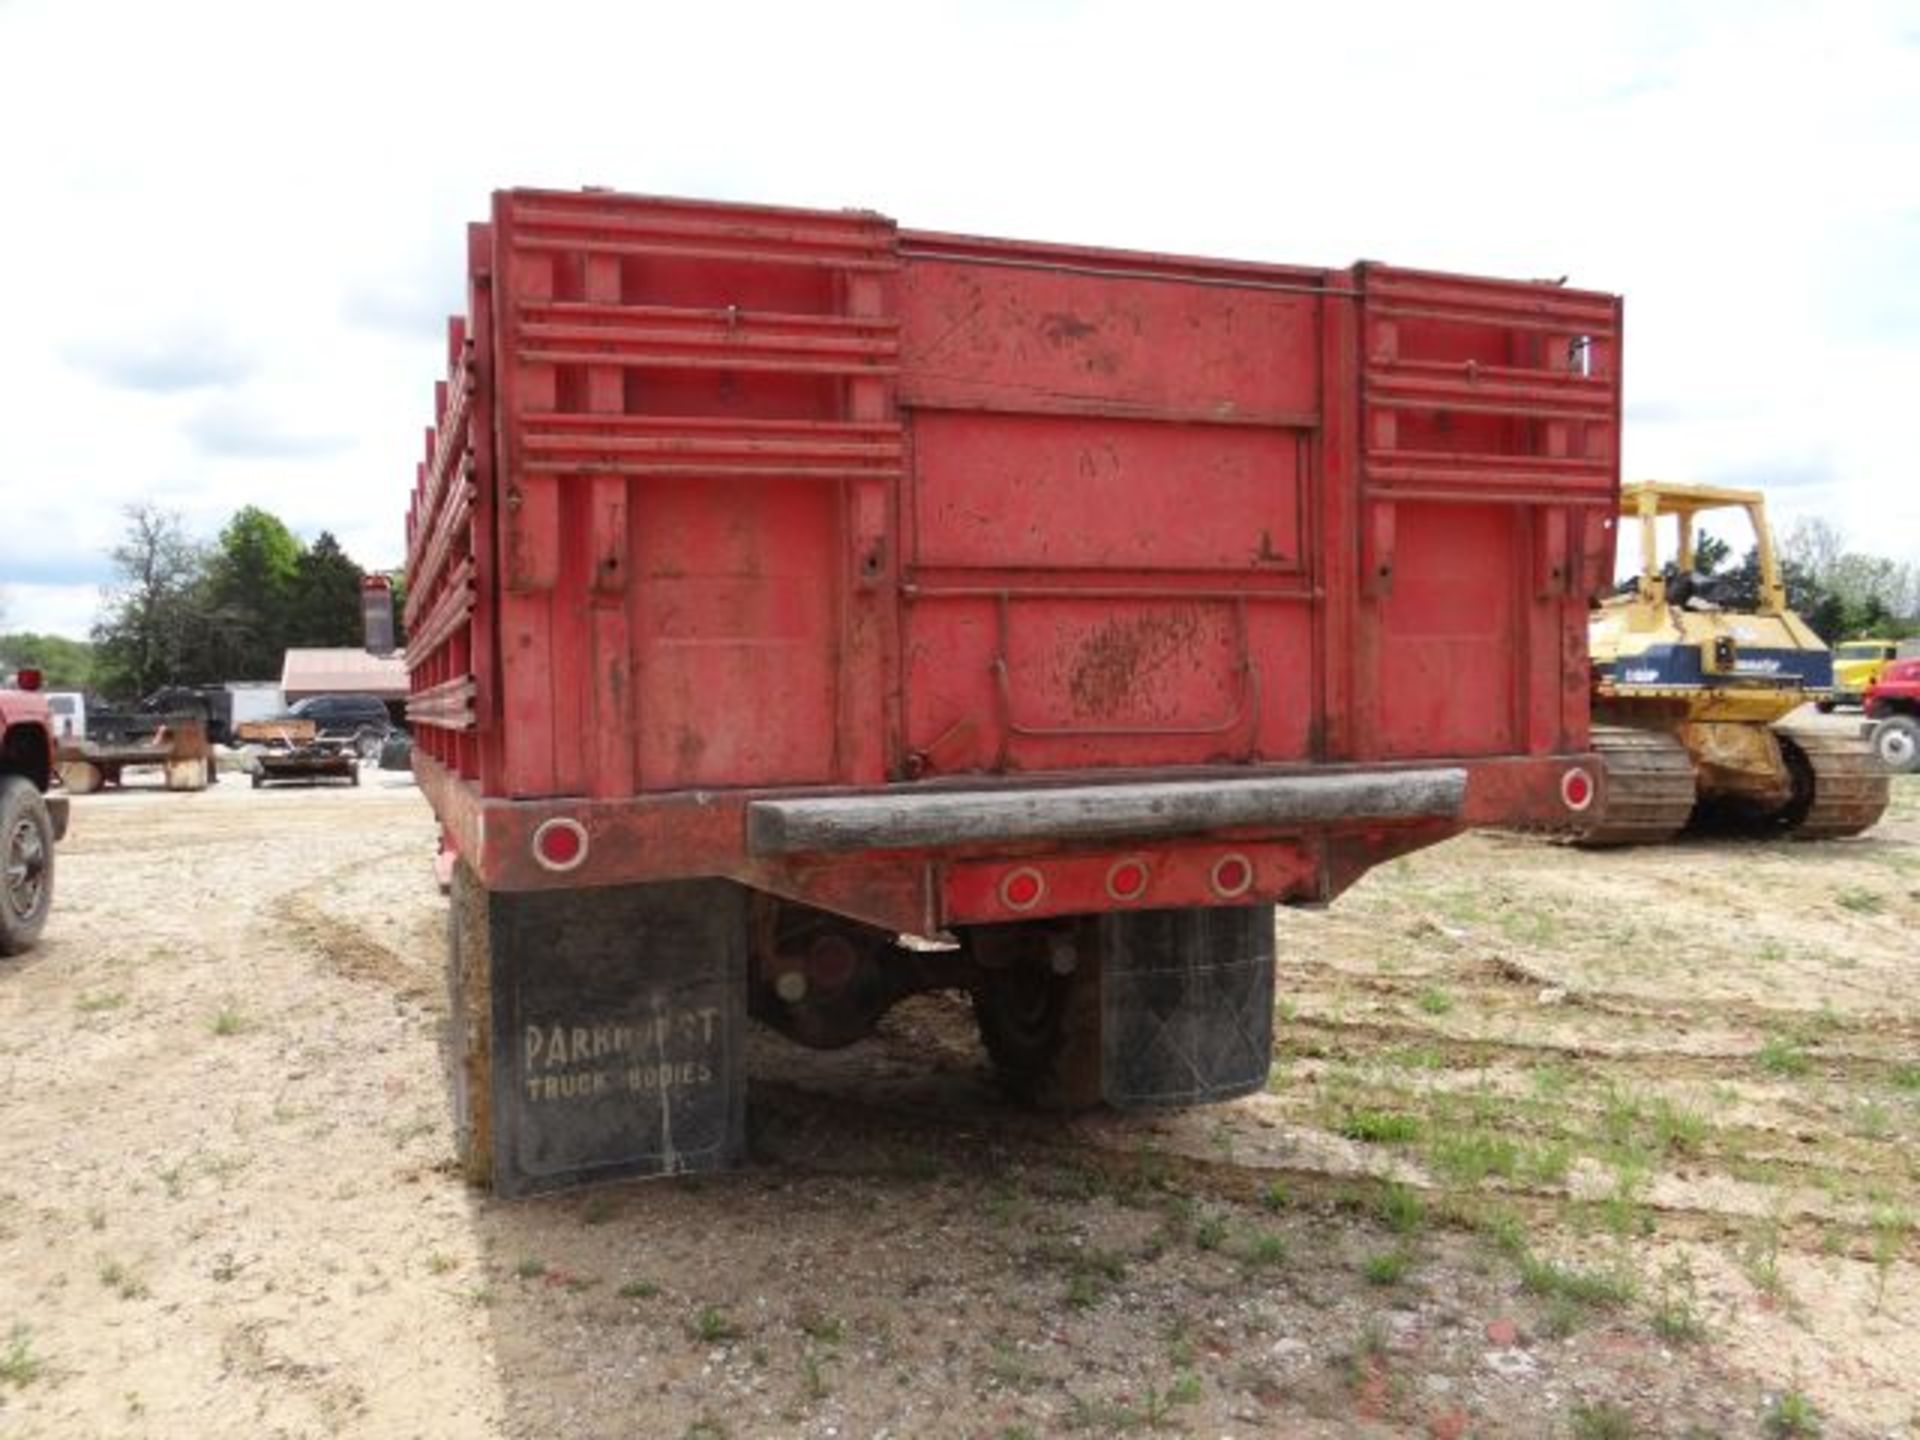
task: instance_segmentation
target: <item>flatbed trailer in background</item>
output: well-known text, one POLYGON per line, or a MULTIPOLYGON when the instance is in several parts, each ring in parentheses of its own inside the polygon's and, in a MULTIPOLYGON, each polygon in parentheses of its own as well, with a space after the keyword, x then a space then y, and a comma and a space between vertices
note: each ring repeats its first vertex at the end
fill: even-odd
POLYGON ((352 786, 360 784, 358 752, 348 744, 310 741, 300 744, 264 747, 252 756, 251 786, 256 789, 282 781, 303 781, 309 783, 322 779, 340 779, 352 786))
POLYGON ((150 766, 162 770, 164 787, 173 791, 203 791, 214 779, 214 761, 204 716, 179 713, 126 716, 113 725, 102 724, 98 717, 89 722, 89 734, 83 738, 62 735, 57 742, 57 766, 62 785, 73 794, 90 794, 108 786, 121 786, 125 770, 150 766))
POLYGON ((1334 271, 905 232, 880 215, 510 190, 469 237, 469 313, 457 320, 408 519, 407 644, 416 771, 457 854, 451 970, 461 1151, 470 1176, 505 1193, 727 1165, 742 1150, 746 1015, 813 1046, 848 1044, 915 989, 965 987, 1007 1087, 1034 1100, 1138 1106, 1199 1103, 1258 1090, 1270 1069, 1276 905, 1328 902, 1373 865, 1478 825, 1561 827, 1598 797, 1588 732, 1586 610, 1610 577, 1618 483, 1621 303, 1610 295, 1369 265, 1334 271))

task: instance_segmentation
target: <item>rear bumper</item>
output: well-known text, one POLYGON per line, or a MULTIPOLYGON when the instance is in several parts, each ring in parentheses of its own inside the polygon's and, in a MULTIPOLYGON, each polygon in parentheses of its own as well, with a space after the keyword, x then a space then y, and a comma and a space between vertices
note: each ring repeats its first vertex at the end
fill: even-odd
POLYGON ((756 799, 746 806, 747 852, 755 858, 881 850, 916 850, 1052 842, 1080 844, 1172 838, 1242 830, 1294 830, 1352 822, 1453 819, 1463 813, 1468 777, 1464 768, 1441 768, 1022 789, 907 792, 892 790, 845 796, 756 799))
POLYGON ((1331 898, 1373 864, 1476 826, 1554 825, 1571 819, 1562 782, 1570 771, 1600 774, 1593 756, 1580 754, 1413 764, 1378 763, 1172 773, 976 779, 853 790, 681 791, 612 800, 484 798, 430 757, 415 751, 413 767, 453 846, 489 890, 515 891, 600 886, 696 877, 724 877, 810 904, 920 933, 969 918, 967 900, 1009 865, 1079 867, 1058 903, 1077 893, 1081 910, 1117 908, 1104 888, 1113 858, 1127 854, 1192 878, 1196 891, 1153 892, 1153 904, 1222 903, 1203 888, 1211 867, 1231 851, 1252 862, 1260 883, 1230 897, 1245 904, 1331 898), (572 832, 560 865, 541 859, 541 837, 557 828, 572 832))
POLYGON ((56 842, 64 839, 68 830, 70 819, 70 798, 63 795, 46 795, 44 799, 56 842))

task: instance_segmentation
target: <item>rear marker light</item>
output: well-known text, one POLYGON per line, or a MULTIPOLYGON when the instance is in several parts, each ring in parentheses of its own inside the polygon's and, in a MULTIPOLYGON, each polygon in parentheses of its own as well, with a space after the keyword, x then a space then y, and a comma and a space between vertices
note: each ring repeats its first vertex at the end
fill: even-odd
POLYGON ((1031 868, 1022 868, 1010 872, 1002 881, 1000 887, 1000 899, 1009 910, 1028 911, 1040 902, 1045 890, 1044 880, 1038 871, 1031 868))
POLYGON ((588 848, 588 838, 584 827, 576 820, 555 817, 544 822, 534 832, 532 846, 535 859, 544 868, 552 872, 561 873, 573 870, 584 862, 588 848))
POLYGON ((1211 883, 1215 893, 1223 898, 1235 898, 1246 893, 1252 886, 1254 875, 1253 867, 1245 856, 1238 854, 1230 854, 1220 858, 1212 867, 1211 883))
POLYGON ((1577 812, 1586 810, 1593 802, 1595 791, 1593 779, 1583 768, 1573 768, 1564 773, 1561 783, 1561 793, 1563 801, 1567 808, 1577 812))
POLYGON ((1106 880, 1106 889, 1110 898, 1127 901, 1138 899, 1146 892, 1149 876, 1148 868, 1143 861, 1131 858, 1118 861, 1109 869, 1106 880))

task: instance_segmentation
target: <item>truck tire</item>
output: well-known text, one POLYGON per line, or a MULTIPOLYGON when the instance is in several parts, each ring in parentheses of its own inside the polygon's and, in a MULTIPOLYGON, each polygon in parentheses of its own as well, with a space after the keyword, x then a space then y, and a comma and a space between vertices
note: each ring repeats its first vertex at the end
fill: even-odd
POLYGON ((23 776, 0 776, 0 956, 13 956, 27 951, 39 937, 51 907, 54 886, 55 846, 52 823, 39 790, 23 776))
POLYGON ((1895 773, 1913 773, 1920 769, 1920 720, 1910 716, 1898 715, 1879 721, 1872 733, 1872 744, 1876 755, 1887 769, 1895 773))
POLYGON ((1015 1101, 1045 1110, 1070 1111, 1092 1108, 1103 1100, 1102 1011, 1096 946, 1081 926, 1072 970, 1062 974, 1049 953, 1049 938, 1062 939, 1062 932, 1032 925, 977 927, 965 939, 982 966, 970 991, 977 1024, 1000 1088, 1015 1101))

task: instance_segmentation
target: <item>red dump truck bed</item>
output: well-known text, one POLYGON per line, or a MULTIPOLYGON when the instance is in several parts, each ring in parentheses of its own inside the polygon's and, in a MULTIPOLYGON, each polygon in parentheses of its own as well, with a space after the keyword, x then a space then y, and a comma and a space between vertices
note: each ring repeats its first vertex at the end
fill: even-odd
MULTIPOLYGON (((457 321, 408 520, 415 765, 476 890, 489 896, 716 878, 817 915, 920 936, 1133 909, 1184 912, 1328 898, 1375 861, 1478 823, 1552 823, 1594 798, 1587 758, 1586 599, 1608 577, 1618 476, 1620 301, 1611 295, 1370 265, 1330 271, 905 232, 884 217, 585 193, 509 191, 470 235, 469 315, 457 321)), ((747 981, 819 995, 819 978, 776 958, 778 939, 752 945, 747 981)))

